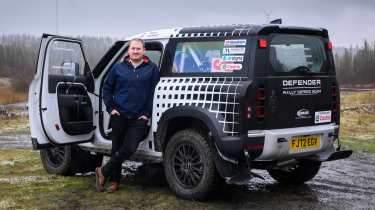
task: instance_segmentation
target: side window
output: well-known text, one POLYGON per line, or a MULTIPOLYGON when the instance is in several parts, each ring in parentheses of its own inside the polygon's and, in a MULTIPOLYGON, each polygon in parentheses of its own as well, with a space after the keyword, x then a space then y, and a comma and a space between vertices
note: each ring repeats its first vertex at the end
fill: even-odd
POLYGON ((161 51, 157 50, 150 50, 146 49, 145 54, 146 56, 150 58, 150 60, 158 66, 159 66, 161 55, 161 51))
POLYGON ((56 75, 75 76, 84 75, 84 68, 85 62, 81 47, 79 43, 72 42, 60 41, 56 40, 51 43, 49 47, 48 72, 49 75, 56 75))
POLYGON ((172 70, 173 73, 231 73, 236 72, 242 70, 243 66, 244 57, 246 49, 246 39, 230 39, 226 40, 215 41, 193 42, 181 42, 177 43, 176 48, 174 55, 172 70))

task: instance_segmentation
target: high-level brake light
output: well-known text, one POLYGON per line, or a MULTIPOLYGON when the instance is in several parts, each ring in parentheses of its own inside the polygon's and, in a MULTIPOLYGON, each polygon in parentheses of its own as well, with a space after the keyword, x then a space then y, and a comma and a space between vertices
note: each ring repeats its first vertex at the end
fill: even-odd
POLYGON ((259 38, 258 43, 259 48, 263 48, 261 49, 267 48, 268 44, 268 41, 265 39, 260 39, 259 38))

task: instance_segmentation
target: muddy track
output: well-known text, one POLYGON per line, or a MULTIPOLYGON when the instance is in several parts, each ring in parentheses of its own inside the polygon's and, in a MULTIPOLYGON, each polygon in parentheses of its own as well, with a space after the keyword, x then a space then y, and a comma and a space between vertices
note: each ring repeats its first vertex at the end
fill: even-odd
MULTIPOLYGON (((281 185, 276 182, 264 171, 256 171, 265 177, 265 180, 255 179, 246 186, 227 186, 225 191, 220 193, 211 200, 205 203, 214 209, 241 209, 245 208, 258 209, 347 209, 375 209, 375 155, 363 153, 354 153, 352 157, 344 160, 323 163, 321 169, 316 177, 312 180, 301 186, 293 186, 281 185)), ((30 140, 28 135, 12 136, 0 136, 0 148, 31 148, 30 140)), ((189 208, 189 202, 182 202, 181 208, 189 208)))
POLYGON ((312 180, 301 186, 291 186, 278 184, 265 172, 259 171, 267 180, 254 179, 248 186, 236 187, 230 188, 219 200, 223 203, 217 207, 232 208, 272 209, 274 208, 289 209, 375 209, 375 156, 362 153, 355 153, 349 159, 323 163, 321 169, 316 177, 312 180))

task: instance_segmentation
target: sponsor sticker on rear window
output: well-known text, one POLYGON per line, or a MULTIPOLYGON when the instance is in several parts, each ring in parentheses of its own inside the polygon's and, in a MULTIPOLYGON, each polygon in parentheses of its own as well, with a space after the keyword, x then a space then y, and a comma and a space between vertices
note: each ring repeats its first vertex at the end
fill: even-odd
POLYGON ((223 57, 222 55, 222 60, 224 61, 239 62, 243 62, 244 56, 242 55, 224 55, 223 57))
POLYGON ((230 47, 228 48, 223 48, 223 54, 245 54, 245 47, 230 47))
POLYGON ((232 39, 230 40, 225 40, 224 42, 224 46, 245 46, 246 44, 246 39, 232 39))
POLYGON ((232 72, 237 70, 241 70, 242 68, 242 64, 230 62, 231 61, 224 61, 221 59, 217 58, 212 60, 212 67, 213 71, 211 72, 232 72))

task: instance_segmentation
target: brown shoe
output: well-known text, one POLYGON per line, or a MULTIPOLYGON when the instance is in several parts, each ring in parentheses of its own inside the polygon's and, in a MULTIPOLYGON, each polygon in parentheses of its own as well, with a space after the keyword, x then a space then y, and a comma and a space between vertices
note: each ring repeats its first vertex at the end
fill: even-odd
POLYGON ((108 188, 108 192, 111 193, 112 193, 118 190, 119 188, 119 182, 113 181, 111 183, 110 181, 110 186, 108 188))
POLYGON ((104 191, 105 177, 102 172, 102 167, 98 167, 95 169, 96 179, 96 189, 98 192, 102 192, 104 191))

